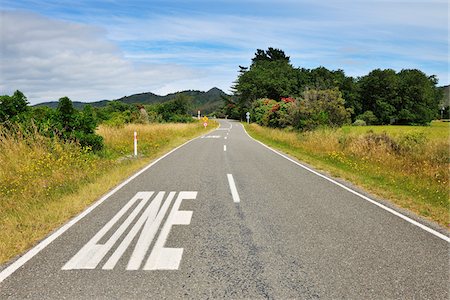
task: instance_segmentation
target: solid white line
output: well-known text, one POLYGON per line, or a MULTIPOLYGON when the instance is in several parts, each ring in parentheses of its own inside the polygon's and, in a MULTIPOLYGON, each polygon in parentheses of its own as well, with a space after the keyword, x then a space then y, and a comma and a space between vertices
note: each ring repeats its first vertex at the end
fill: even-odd
POLYGON ((239 203, 240 202, 240 198, 238 193, 237 190, 234 179, 233 178, 232 174, 227 174, 227 176, 230 188, 232 195, 233 200, 235 203, 239 203))
POLYGON ((275 150, 250 136, 243 125, 241 124, 246 134, 252 139, 273 152, 290 161, 304 169, 316 175, 325 179, 330 182, 367 201, 371 203, 412 224, 450 243, 450 239, 449 237, 418 222, 390 208, 368 197, 363 195, 356 191, 326 176, 315 171, 308 167, 303 165, 298 162, 275 150))
POLYGON ((225 144, 224 147, 224 151, 228 150, 227 149, 225 144))
POLYGON ((168 156, 172 153, 191 142, 199 138, 199 137, 190 140, 174 149, 152 162, 144 168, 133 175, 124 181, 111 191, 95 202, 89 207, 77 216, 61 227, 56 231, 41 242, 31 249, 18 259, 6 268, 0 272, 0 283, 8 277, 47 246, 75 224, 110 197, 112 195, 134 179, 150 168, 161 160, 168 156))

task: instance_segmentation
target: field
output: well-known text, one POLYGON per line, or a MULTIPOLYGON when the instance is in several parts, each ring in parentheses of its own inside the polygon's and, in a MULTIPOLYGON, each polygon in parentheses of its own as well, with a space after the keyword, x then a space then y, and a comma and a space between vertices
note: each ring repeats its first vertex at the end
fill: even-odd
POLYGON ((343 178, 382 198, 387 199, 396 205, 414 212, 449 229, 449 210, 450 206, 449 195, 449 154, 450 144, 449 135, 450 123, 433 122, 431 126, 424 127, 402 126, 371 126, 359 127, 349 126, 338 129, 319 129, 315 131, 303 133, 266 128, 254 124, 245 125, 249 134, 269 145, 279 149, 334 176, 343 178))
POLYGON ((200 123, 186 124, 173 124, 127 125, 120 128, 100 126, 98 133, 104 137, 105 147, 103 152, 95 154, 85 151, 75 144, 49 139, 36 134, 24 135, 19 132, 12 134, 0 127, 0 264, 23 252, 56 228, 81 211, 113 187, 157 157, 188 140, 218 126, 214 121, 207 130, 200 123), (133 157, 133 131, 138 131, 138 158, 133 157))

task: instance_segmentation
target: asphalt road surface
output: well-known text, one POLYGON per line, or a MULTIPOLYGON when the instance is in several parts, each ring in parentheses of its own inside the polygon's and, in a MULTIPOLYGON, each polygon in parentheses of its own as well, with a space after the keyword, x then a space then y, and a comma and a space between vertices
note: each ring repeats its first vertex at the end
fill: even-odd
POLYGON ((447 237, 437 235, 398 216, 275 153, 249 137, 239 123, 222 119, 220 128, 190 142, 166 156, 103 198, 91 209, 66 225, 20 259, 5 266, 0 274, 0 299, 16 298, 53 299, 176 299, 180 298, 201 299, 213 298, 250 299, 333 299, 337 298, 370 299, 400 298, 405 299, 449 299, 449 242, 447 237))

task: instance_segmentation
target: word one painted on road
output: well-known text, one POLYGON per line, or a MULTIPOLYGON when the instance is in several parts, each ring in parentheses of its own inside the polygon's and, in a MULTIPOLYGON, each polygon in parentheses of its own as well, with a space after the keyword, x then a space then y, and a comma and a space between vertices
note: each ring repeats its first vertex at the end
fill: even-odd
POLYGON ((170 192, 164 201, 165 192, 161 191, 150 201, 155 192, 148 192, 139 192, 85 245, 63 266, 61 270, 84 269, 95 269, 116 244, 118 244, 101 269, 112 270, 140 231, 140 233, 126 268, 128 270, 138 270, 143 266, 142 270, 178 270, 184 248, 166 248, 164 245, 173 225, 189 225, 192 217, 192 211, 179 211, 182 200, 197 198, 197 192, 189 191, 183 191, 179 193, 153 247, 147 260, 143 263, 148 251, 177 192, 170 192), (110 236, 107 242, 99 243, 106 236, 110 236), (118 228, 111 234, 112 227, 118 228), (117 224, 120 220, 124 220, 121 224, 117 224), (123 217, 128 213, 127 218, 123 217))

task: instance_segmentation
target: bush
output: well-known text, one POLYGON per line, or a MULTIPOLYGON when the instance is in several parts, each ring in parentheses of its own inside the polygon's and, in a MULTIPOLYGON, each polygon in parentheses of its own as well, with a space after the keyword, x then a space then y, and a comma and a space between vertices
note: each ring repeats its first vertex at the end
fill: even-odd
POLYGON ((358 120, 354 120, 356 121, 351 124, 354 126, 364 126, 368 125, 366 123, 366 121, 360 119, 356 119, 358 120))
POLYGON ((365 121, 366 124, 369 125, 377 124, 378 120, 377 118, 372 111, 368 110, 370 111, 366 111, 362 114, 357 116, 356 118, 357 120, 361 120, 365 121))
POLYGON ((84 148, 96 151, 102 150, 103 146, 103 138, 100 136, 96 134, 92 133, 86 133, 78 131, 75 131, 73 135, 72 135, 75 140, 84 148))
POLYGON ((309 90, 304 92, 303 97, 298 106, 297 124, 295 124, 297 127, 306 130, 310 130, 323 125, 333 127, 341 126, 350 122, 351 110, 344 107, 345 101, 342 97, 341 92, 337 89, 330 89, 326 90, 309 90))

